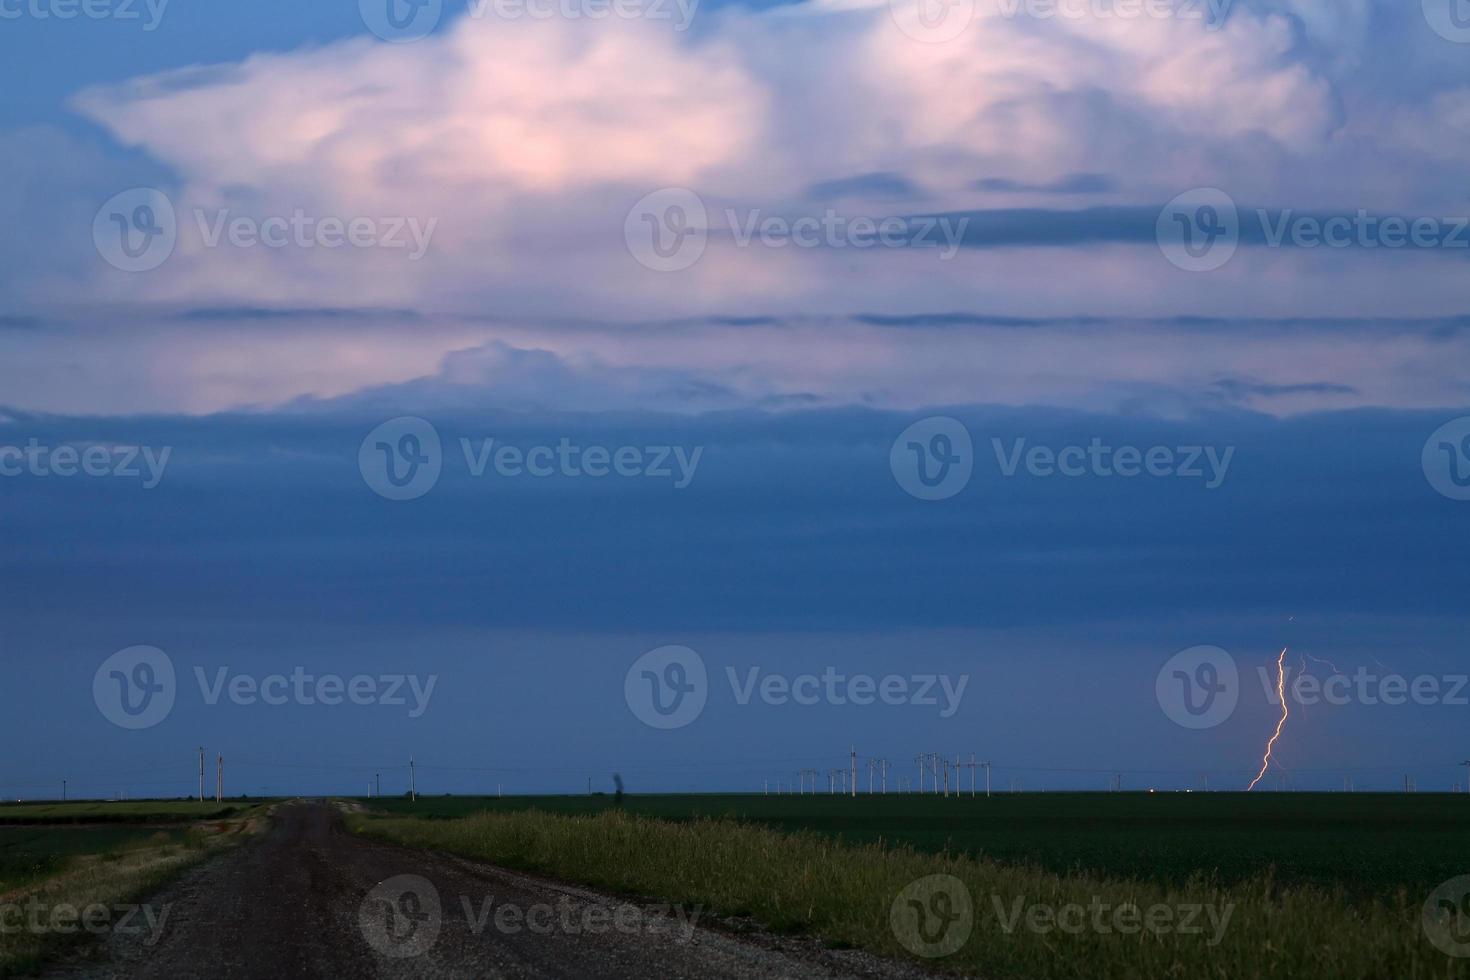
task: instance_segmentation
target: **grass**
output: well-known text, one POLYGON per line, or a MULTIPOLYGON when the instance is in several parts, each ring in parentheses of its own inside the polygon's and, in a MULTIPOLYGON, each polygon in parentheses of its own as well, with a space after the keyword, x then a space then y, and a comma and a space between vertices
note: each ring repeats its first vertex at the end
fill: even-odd
MULTIPOLYGON (((811 798, 638 798, 625 811, 574 814, 570 810, 600 808, 597 799, 560 803, 562 813, 525 809, 524 802, 421 800, 412 808, 437 820, 393 814, 359 817, 357 830, 416 847, 450 852, 626 893, 703 906, 722 914, 750 916, 777 930, 813 933, 832 944, 914 959, 889 922, 900 891, 931 874, 953 874, 974 899, 974 933, 956 953, 929 963, 942 969, 1000 978, 1360 978, 1365 980, 1470 977, 1470 960, 1451 959, 1425 939, 1420 910, 1430 888, 1418 884, 1393 886, 1391 869, 1367 860, 1380 844, 1415 850, 1413 820, 1428 814, 1451 825, 1432 833, 1424 851, 1439 845, 1433 834, 1458 833, 1463 855, 1464 826, 1432 802, 1405 810, 1377 800, 1021 796, 986 811, 982 801, 947 801, 954 814, 939 812, 944 800, 864 804, 811 798), (1202 917, 1203 933, 1075 933, 1026 927, 1025 910, 1033 906, 1209 906, 1220 916, 1231 910, 1216 944, 1214 928, 1202 917), (1221 833, 1229 844, 1241 848, 1248 828, 1296 827, 1298 840, 1311 833, 1310 825, 1354 842, 1353 849, 1333 859, 1331 848, 1314 849, 1305 877, 1288 862, 1273 873, 1259 857, 1253 874, 1216 874, 1212 857, 1225 846, 1210 835, 1221 833), (996 859, 980 844, 991 831, 1009 841, 1004 846, 1040 849, 1054 865, 996 859), (1355 862, 1377 875, 1368 890, 1306 880, 1321 875, 1348 878, 1355 862), (1080 821, 1084 802, 1100 807, 1099 838, 1089 840, 1080 821), (1151 846, 1175 857, 1165 875, 1148 866, 1151 846), (932 822, 906 831, 897 818, 906 812, 932 822), (1123 867, 1130 874, 1082 870, 1088 862, 1123 867), (1020 818, 1052 817, 1039 828, 1009 825, 1020 818), (1191 841, 1205 845, 1183 878, 1191 841), (937 833, 970 845, 945 852, 937 833), (721 807, 744 820, 711 819, 721 807), (850 832, 833 807, 845 804, 850 832)), ((1438 856, 1449 871, 1429 886, 1467 870, 1453 852, 1438 856)), ((1439 874, 1426 852, 1415 874, 1439 874)), ((1278 853, 1267 838, 1252 842, 1269 853, 1278 853)), ((1242 868, 1253 860, 1250 852, 1237 856, 1242 868)))
MULTIPOLYGON (((931 853, 953 852, 1067 874, 1076 872, 1124 880, 1179 886, 1204 873, 1224 884, 1244 882, 1271 870, 1278 884, 1341 888, 1355 896, 1391 898, 1400 888, 1425 893, 1440 882, 1470 871, 1470 797, 1423 794, 1124 794, 999 794, 991 799, 901 795, 847 798, 826 796, 638 796, 625 799, 627 812, 674 821, 704 818, 731 818, 784 830, 817 832, 854 844, 885 842, 931 853)), ((607 797, 528 797, 520 798, 420 797, 418 801, 376 799, 364 802, 387 812, 441 818, 533 808, 563 814, 599 813, 613 806, 607 797)))
MULTIPOLYGON (((27 917, 33 904, 46 913, 59 908, 82 909, 133 904, 191 864, 242 841, 262 824, 264 808, 230 807, 226 818, 218 806, 197 807, 193 815, 208 814, 209 821, 165 826, 137 826, 144 817, 185 820, 185 811, 175 807, 161 813, 155 805, 128 805, 129 811, 107 813, 113 822, 80 821, 67 811, 61 823, 41 824, 32 820, 0 828, 0 915, 0 977, 25 974, 90 935, 85 931, 62 932, 49 927, 33 928, 27 917)), ((109 927, 122 924, 121 916, 110 912, 109 927)), ((135 917, 132 927, 141 927, 146 920, 135 917)))

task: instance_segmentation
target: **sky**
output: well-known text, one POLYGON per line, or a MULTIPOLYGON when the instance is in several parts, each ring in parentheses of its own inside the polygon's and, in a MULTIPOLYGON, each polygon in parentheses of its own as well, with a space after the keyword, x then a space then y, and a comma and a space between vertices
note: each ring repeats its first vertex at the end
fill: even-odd
POLYGON ((2 799, 185 794, 197 789, 198 750, 225 757, 227 793, 383 793, 611 791, 774 791, 851 766, 896 790, 936 776, 922 756, 989 763, 996 790, 1209 789, 1467 789, 1470 479, 1470 184, 1470 15, 1456 0, 950 0, 848 0, 752 5, 686 0, 379 0, 221 5, 184 0, 0 0, 0 591, 0 732, 24 747, 0 765, 2 799), (1283 733, 1263 774, 1262 750, 1284 714, 1283 733))

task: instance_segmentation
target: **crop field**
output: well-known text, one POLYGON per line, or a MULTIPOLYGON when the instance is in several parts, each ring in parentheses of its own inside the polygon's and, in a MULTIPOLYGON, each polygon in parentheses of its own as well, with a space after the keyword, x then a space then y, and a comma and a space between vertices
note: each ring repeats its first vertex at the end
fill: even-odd
POLYGON ((111 802, 88 801, 33 803, 0 803, 0 824, 161 823, 226 818, 252 805, 244 801, 218 803, 181 800, 140 800, 111 802))
POLYGON ((116 909, 120 903, 132 903, 196 861, 240 843, 260 826, 265 808, 250 804, 228 805, 174 801, 139 801, 122 803, 83 802, 0 806, 0 959, 0 977, 21 973, 42 963, 46 957, 75 945, 82 937, 77 929, 42 929, 22 927, 33 901, 48 915, 52 910, 116 909))
MULTIPOLYGON (((1470 796, 1415 794, 1121 794, 1001 794, 988 799, 907 795, 867 796, 629 796, 623 803, 629 813, 675 821, 703 818, 735 819, 789 831, 812 831, 854 844, 907 845, 927 853, 950 852, 1064 873, 1081 872, 1115 879, 1179 885, 1198 877, 1228 885, 1270 872, 1281 885, 1313 884, 1357 895, 1390 897, 1402 889, 1423 893, 1445 880, 1470 871, 1470 796)), ((444 797, 363 801, 376 810, 432 818, 533 809, 562 814, 591 814, 614 807, 608 796, 490 798, 444 797)))
POLYGON ((114 860, 129 851, 182 842, 185 830, 177 828, 164 830, 118 826, 0 827, 0 893, 31 884, 65 871, 74 859, 92 856, 114 860))
MULTIPOLYGON (((625 798, 622 808, 606 797, 376 799, 354 825, 358 832, 623 892, 694 904, 771 927, 892 956, 918 955, 930 968, 989 977, 1360 977, 1470 977, 1470 958, 1449 956, 1428 937, 1425 908, 1437 886, 1470 872, 1470 799, 1451 795, 1009 794, 992 798, 916 796, 657 796, 625 798), (946 889, 941 905, 932 893, 921 896, 925 909, 967 908, 974 932, 954 950, 937 954, 896 925, 913 887, 946 889), (1120 910, 1159 916, 1164 928, 1124 934, 1120 910), (1211 925, 1192 931, 1182 925, 1188 915, 1211 925)), ((1464 931, 1464 915, 1451 909, 1448 929, 1464 931)))

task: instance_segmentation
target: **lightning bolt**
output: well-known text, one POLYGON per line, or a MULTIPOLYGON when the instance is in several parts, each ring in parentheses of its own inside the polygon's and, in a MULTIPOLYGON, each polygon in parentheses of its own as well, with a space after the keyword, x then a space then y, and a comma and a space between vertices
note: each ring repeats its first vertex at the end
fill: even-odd
POLYGON ((1247 792, 1251 792, 1264 776, 1270 764, 1273 754, 1275 745, 1281 735, 1289 715, 1289 702, 1285 692, 1285 684, 1286 670, 1284 663, 1287 649, 1283 648, 1277 662, 1278 676, 1277 690, 1282 709, 1282 714, 1274 732, 1267 745, 1260 771, 1248 787, 1247 792))

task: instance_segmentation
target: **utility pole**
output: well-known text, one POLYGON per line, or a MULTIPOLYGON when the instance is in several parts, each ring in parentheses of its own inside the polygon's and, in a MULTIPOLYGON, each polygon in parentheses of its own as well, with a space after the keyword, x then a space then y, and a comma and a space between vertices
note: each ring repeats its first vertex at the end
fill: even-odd
POLYGON ((216 803, 222 803, 223 773, 223 757, 221 753, 217 758, 216 787, 216 803))
POLYGON ((917 792, 922 795, 924 791, 924 780, 923 780, 926 761, 924 755, 920 754, 914 758, 918 768, 918 775, 919 775, 917 792))
POLYGON ((850 794, 853 799, 857 796, 856 786, 856 755, 855 746, 850 746, 850 794))
POLYGON ((416 802, 416 767, 412 756, 410 762, 411 786, 411 802, 416 802))
POLYGON ((63 787, 63 791, 62 798, 63 802, 67 802, 67 779, 62 779, 63 787))
POLYGON ((987 774, 986 785, 987 783, 987 798, 991 798, 991 770, 992 764, 990 761, 986 761, 982 764, 985 769, 987 774))
POLYGON ((198 798, 201 805, 204 801, 204 757, 205 751, 203 747, 199 747, 199 796, 198 798))
POLYGON ((1470 759, 1460 764, 1465 766, 1467 770, 1467 776, 1466 789, 1467 793, 1470 793, 1470 759))
POLYGON ((380 773, 375 773, 375 795, 380 798, 381 796, 381 777, 380 773))

